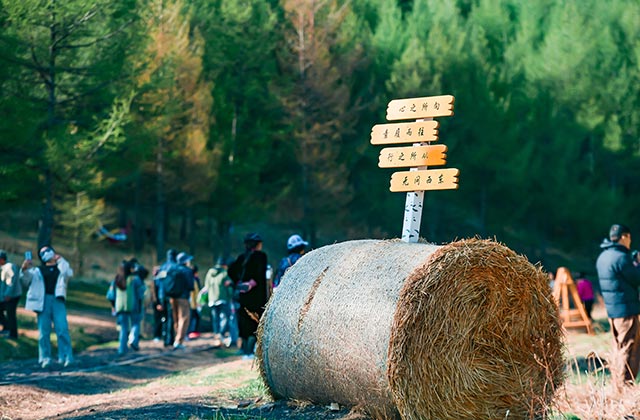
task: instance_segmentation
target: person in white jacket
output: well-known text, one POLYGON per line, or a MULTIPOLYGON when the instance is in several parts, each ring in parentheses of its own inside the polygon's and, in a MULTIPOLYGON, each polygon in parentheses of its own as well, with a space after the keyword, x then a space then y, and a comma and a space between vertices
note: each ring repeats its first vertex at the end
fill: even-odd
POLYGON ((73 360, 71 341, 67 319, 66 305, 65 304, 68 280, 73 276, 73 271, 67 261, 55 252, 51 246, 44 246, 39 251, 39 255, 42 265, 33 268, 31 260, 25 260, 22 266, 20 277, 24 286, 27 290, 25 309, 36 311, 39 334, 39 362, 42 368, 48 368, 51 363, 51 342, 50 338, 52 323, 56 334, 58 346, 58 362, 67 367, 73 360))

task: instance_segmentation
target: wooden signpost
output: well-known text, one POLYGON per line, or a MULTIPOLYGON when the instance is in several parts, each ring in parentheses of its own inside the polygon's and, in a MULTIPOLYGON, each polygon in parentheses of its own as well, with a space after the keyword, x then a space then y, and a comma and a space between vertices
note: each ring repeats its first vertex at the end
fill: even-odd
POLYGON ((391 121, 394 120, 419 119, 446 116, 453 116, 453 109, 454 97, 450 95, 437 96, 417 98, 392 100, 388 105, 386 118, 391 121))
POLYGON ((434 190, 457 189, 458 185, 458 180, 459 170, 453 168, 438 170, 421 170, 396 172, 392 174, 390 191, 395 192, 402 192, 417 191, 434 190))
POLYGON ((390 184, 390 192, 408 192, 405 204, 402 237, 403 242, 417 242, 420 235, 420 227, 425 190, 433 190, 458 189, 459 170, 454 168, 431 170, 427 169, 428 166, 438 166, 446 164, 446 145, 430 145, 429 143, 437 141, 439 124, 433 117, 452 116, 454 97, 450 95, 439 96, 392 100, 388 105, 386 118, 390 121, 413 119, 417 121, 376 125, 372 128, 370 143, 376 145, 413 143, 412 146, 383 148, 380 153, 378 166, 382 168, 410 168, 410 170, 392 173, 390 184))
POLYGON ((378 166, 382 168, 409 167, 424 166, 437 166, 446 164, 446 155, 447 147, 444 145, 435 145, 431 146, 417 146, 390 148, 383 148, 380 153, 378 166))
POLYGON ((438 141, 438 132, 439 122, 432 120, 409 123, 380 124, 373 126, 371 134, 371 144, 377 145, 392 144, 427 142, 438 141))

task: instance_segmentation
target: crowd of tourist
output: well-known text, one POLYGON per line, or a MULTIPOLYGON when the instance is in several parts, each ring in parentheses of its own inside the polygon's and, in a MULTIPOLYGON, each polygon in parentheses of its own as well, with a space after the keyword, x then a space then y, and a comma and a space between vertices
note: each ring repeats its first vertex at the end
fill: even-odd
MULTIPOLYGON (((259 233, 249 233, 244 238, 244 251, 234 259, 228 260, 219 257, 206 272, 202 281, 192 255, 172 249, 168 250, 165 261, 149 270, 135 258, 125 259, 116 267, 114 277, 107 288, 106 299, 110 302, 118 334, 117 356, 139 351, 141 344, 141 326, 149 305, 153 315, 153 341, 176 350, 184 349, 186 341, 198 339, 203 332, 202 316, 208 316, 214 340, 221 346, 237 348, 244 359, 253 359, 255 351, 257 326, 269 297, 280 283, 284 272, 300 258, 309 244, 298 235, 292 235, 287 242, 288 255, 280 260, 275 279, 271 278, 271 267, 262 249, 263 239, 259 233)), ((36 312, 38 331, 38 361, 41 367, 47 369, 52 363, 51 333, 55 332, 58 346, 57 362, 65 368, 73 363, 72 341, 69 331, 66 306, 68 281, 74 274, 69 263, 50 246, 43 246, 38 253, 40 264, 36 265, 28 252, 21 267, 10 261, 7 252, 0 250, 0 337, 10 340, 18 340, 17 308, 26 290, 25 309, 36 312)))
MULTIPOLYGON (((211 332, 220 346, 237 347, 243 358, 250 359, 254 357, 258 324, 270 295, 281 286, 284 273, 301 258, 309 244, 298 235, 291 235, 287 242, 288 255, 281 259, 273 279, 261 235, 249 232, 244 238, 244 251, 232 260, 219 259, 208 269, 202 282, 193 255, 169 249, 164 262, 150 271, 135 258, 123 260, 118 266, 105 296, 110 302, 119 332, 117 354, 121 356, 140 349, 141 327, 148 301, 153 312, 153 340, 175 350, 183 350, 186 341, 198 339, 202 331, 201 315, 207 315, 211 322, 211 332)), ((8 340, 18 340, 17 307, 25 294, 24 308, 36 312, 38 333, 38 361, 42 368, 48 368, 54 359, 52 355, 51 336, 53 330, 57 339, 57 362, 64 367, 73 363, 72 341, 67 320, 66 298, 69 280, 74 274, 69 263, 50 246, 44 246, 37 252, 41 264, 35 265, 29 252, 20 266, 10 261, 7 252, 0 249, 0 336, 8 340)), ((619 354, 619 366, 611 365, 611 374, 625 385, 633 384, 640 369, 640 257, 631 250, 631 231, 626 225, 613 224, 601 245, 601 252, 596 262, 599 287, 613 337, 613 352, 619 354)), ((587 315, 590 319, 596 295, 591 283, 582 272, 576 276, 576 289, 587 315)), ((552 289, 554 279, 550 273, 552 289)))

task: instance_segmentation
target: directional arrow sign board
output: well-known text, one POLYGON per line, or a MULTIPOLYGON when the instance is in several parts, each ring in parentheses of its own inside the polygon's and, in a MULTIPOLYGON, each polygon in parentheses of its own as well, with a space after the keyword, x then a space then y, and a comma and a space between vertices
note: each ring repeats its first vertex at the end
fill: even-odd
POLYGON ((388 105, 386 118, 390 121, 396 120, 415 119, 429 118, 447 116, 453 115, 453 109, 454 97, 451 95, 438 96, 418 98, 391 100, 388 105))
POLYGON ((447 168, 449 169, 427 170, 405 171, 393 173, 391 178, 390 187, 390 191, 395 192, 406 192, 432 190, 458 189, 458 176, 460 171, 455 168, 447 168))
POLYGON ((439 123, 433 120, 427 121, 404 123, 379 124, 373 126, 371 133, 371 144, 377 145, 388 144, 431 142, 438 140, 438 131, 439 123))
POLYGON ((402 234, 402 242, 417 242, 420 236, 420 227, 425 190, 435 190, 458 189, 459 170, 455 168, 439 169, 426 169, 432 166, 445 165, 447 148, 443 145, 430 145, 429 143, 437 141, 439 123, 432 118, 453 115, 454 97, 450 95, 391 100, 388 104, 386 117, 388 121, 414 120, 410 122, 398 122, 374 125, 371 131, 370 143, 374 145, 394 145, 411 143, 413 146, 397 147, 386 147, 380 151, 378 166, 382 168, 411 168, 411 170, 392 173, 389 191, 406 193, 402 234))
POLYGON ((447 146, 443 145, 425 145, 423 146, 395 147, 385 148, 381 150, 379 157, 379 162, 378 166, 382 168, 413 167, 424 166, 438 166, 446 164, 446 156, 447 146))

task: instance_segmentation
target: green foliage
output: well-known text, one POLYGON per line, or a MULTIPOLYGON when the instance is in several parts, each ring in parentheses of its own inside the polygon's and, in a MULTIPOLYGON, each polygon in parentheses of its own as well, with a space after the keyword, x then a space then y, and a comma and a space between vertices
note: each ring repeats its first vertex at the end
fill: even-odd
MULTIPOLYGON (((4 25, 0 43, 4 52, 0 58, 11 65, 12 71, 3 81, 3 90, 18 97, 23 102, 13 109, 7 107, 7 113, 24 125, 31 127, 21 144, 29 144, 27 163, 42 175, 39 180, 43 185, 39 192, 45 200, 39 234, 39 243, 50 243, 53 229, 55 192, 61 183, 61 191, 74 186, 65 185, 64 175, 54 172, 62 166, 50 161, 46 144, 54 145, 62 150, 71 150, 77 145, 69 143, 68 130, 93 131, 93 117, 103 112, 113 98, 113 92, 106 87, 114 85, 122 65, 122 51, 127 39, 126 27, 133 19, 132 11, 133 4, 129 1, 115 3, 103 0, 42 1, 38 0, 27 0, 23 2, 2 1, 4 25), (27 108, 32 112, 19 113, 27 108)), ((8 147, 12 155, 23 155, 24 150, 19 144, 8 147)), ((91 161, 82 163, 89 166, 91 161)))
POLYGON ((212 124, 209 146, 217 156, 215 177, 211 179, 212 197, 209 201, 207 211, 223 225, 239 219, 258 218, 271 206, 287 182, 286 177, 291 173, 286 170, 287 161, 283 158, 287 152, 281 141, 282 132, 286 129, 280 115, 281 111, 272 88, 278 81, 278 70, 275 52, 281 44, 277 30, 277 12, 265 1, 255 0, 247 1, 229 0, 214 2, 194 1, 194 7, 199 12, 194 16, 195 23, 203 35, 205 42, 204 71, 207 78, 215 81, 212 92, 214 98, 211 119, 212 124))
POLYGON ((273 223, 314 236, 341 239, 366 236, 393 237, 400 232, 404 195, 388 193, 389 171, 376 168, 379 149, 367 143, 371 126, 384 122, 385 105, 394 98, 451 94, 456 97, 454 118, 440 118, 440 141, 448 146, 448 166, 461 169, 460 190, 426 193, 422 234, 435 243, 476 234, 495 237, 536 256, 551 242, 565 249, 581 248, 585 255, 593 254, 607 225, 617 221, 632 224, 640 204, 637 170, 640 153, 640 26, 640 5, 631 0, 597 1, 461 0, 449 3, 436 0, 329 0, 313 3, 292 0, 138 1, 1 1, 0 58, 7 65, 0 67, 0 150, 4 157, 0 174, 7 181, 0 191, 0 201, 13 204, 50 196, 57 201, 81 192, 125 213, 135 206, 138 225, 171 230, 177 223, 144 217, 146 210, 162 208, 169 219, 190 214, 194 231, 210 218, 220 237, 234 224, 273 223), (118 130, 93 154, 112 121, 118 130), (130 91, 136 91, 128 118, 122 111, 130 91))

